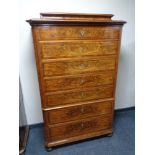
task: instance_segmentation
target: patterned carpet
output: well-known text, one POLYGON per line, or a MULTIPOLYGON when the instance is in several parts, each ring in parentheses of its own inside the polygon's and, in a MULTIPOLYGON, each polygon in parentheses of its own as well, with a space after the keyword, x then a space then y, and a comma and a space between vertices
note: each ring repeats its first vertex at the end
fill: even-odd
POLYGON ((44 147, 43 129, 43 125, 42 124, 35 127, 31 127, 27 146, 26 150, 25 155, 134 155, 135 153, 135 110, 129 110, 127 111, 119 111, 115 112, 114 126, 113 130, 114 132, 112 137, 101 137, 83 141, 78 143, 73 143, 59 147, 54 148, 51 152, 47 152, 44 147))

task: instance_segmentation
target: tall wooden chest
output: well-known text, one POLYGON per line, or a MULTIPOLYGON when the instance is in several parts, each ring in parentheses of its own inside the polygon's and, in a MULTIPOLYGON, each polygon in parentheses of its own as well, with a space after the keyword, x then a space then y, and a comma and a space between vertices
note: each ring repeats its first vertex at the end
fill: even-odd
POLYGON ((32 27, 33 38, 34 42, 36 60, 38 75, 42 105, 42 109, 44 121, 45 145, 48 148, 58 145, 97 136, 111 134, 112 130, 113 115, 115 98, 115 93, 118 64, 119 53, 121 38, 122 27, 126 21, 111 20, 112 14, 96 14, 54 13, 40 13, 41 17, 38 19, 33 19, 27 20, 32 27))

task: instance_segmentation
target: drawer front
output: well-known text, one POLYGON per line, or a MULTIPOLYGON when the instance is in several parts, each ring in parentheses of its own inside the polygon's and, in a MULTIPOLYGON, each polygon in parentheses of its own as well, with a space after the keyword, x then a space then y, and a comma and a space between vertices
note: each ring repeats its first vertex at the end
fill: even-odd
POLYGON ((119 39, 120 37, 120 27, 102 27, 98 26, 94 27, 86 26, 87 27, 79 26, 73 26, 75 27, 68 26, 62 27, 64 26, 59 26, 59 27, 41 28, 39 30, 39 34, 40 38, 38 39, 43 40, 56 40, 60 39, 64 40, 73 39, 107 39, 119 39))
POLYGON ((92 116, 104 114, 111 114, 112 112, 113 101, 103 101, 101 102, 96 102, 88 104, 79 105, 66 107, 64 108, 60 108, 44 112, 44 115, 49 125, 52 124, 60 123, 69 121, 81 119, 92 116))
POLYGON ((59 126, 59 124, 49 128, 49 134, 52 141, 61 140, 67 138, 72 137, 89 133, 93 133, 93 132, 102 130, 106 129, 110 129, 112 126, 112 115, 100 115, 102 116, 87 119, 73 122, 61 124, 59 126))
POLYGON ((44 76, 62 75, 71 75, 83 73, 96 71, 109 70, 114 70, 116 65, 116 61, 115 57, 110 57, 112 58, 102 59, 98 59, 92 60, 94 59, 84 60, 77 60, 63 61, 59 61, 47 62, 43 64, 43 70, 44 76))
POLYGON ((95 42, 91 41, 73 41, 71 42, 43 42, 39 45, 41 45, 41 54, 43 59, 56 58, 74 57, 92 56, 101 56, 113 54, 117 54, 118 48, 118 41, 107 41, 103 42, 99 41, 98 42, 94 41, 95 42))
POLYGON ((67 91, 63 93, 59 92, 60 93, 54 92, 49 94, 51 95, 47 95, 46 94, 47 106, 52 106, 64 104, 80 102, 84 101, 88 101, 100 99, 111 98, 113 97, 113 93, 114 87, 112 86, 108 86, 104 87, 100 87, 83 90, 81 91, 82 90, 67 91))
POLYGON ((114 84, 115 78, 115 74, 116 73, 108 71, 110 72, 106 72, 97 74, 89 74, 72 76, 60 77, 53 77, 46 79, 45 80, 45 90, 46 92, 53 91, 63 90, 79 88, 88 87, 98 86, 103 85, 110 84, 114 84))

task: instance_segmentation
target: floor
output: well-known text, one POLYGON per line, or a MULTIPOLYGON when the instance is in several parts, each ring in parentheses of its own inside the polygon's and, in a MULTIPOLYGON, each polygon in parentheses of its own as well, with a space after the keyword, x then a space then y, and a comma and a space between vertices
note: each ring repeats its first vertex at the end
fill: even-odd
POLYGON ((55 148, 51 152, 47 152, 44 147, 43 129, 42 125, 35 127, 31 128, 30 130, 28 142, 26 150, 25 155, 134 155, 135 153, 135 110, 129 110, 127 111, 119 111, 115 112, 114 126, 113 130, 114 132, 112 137, 101 137, 83 141, 78 143, 74 143, 67 145, 55 148))

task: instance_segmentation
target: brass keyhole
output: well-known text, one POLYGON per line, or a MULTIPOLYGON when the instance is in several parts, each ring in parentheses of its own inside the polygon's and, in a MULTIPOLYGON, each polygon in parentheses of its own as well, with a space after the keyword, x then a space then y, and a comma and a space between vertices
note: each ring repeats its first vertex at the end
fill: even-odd
POLYGON ((80 35, 83 37, 85 35, 85 31, 80 31, 80 35))

